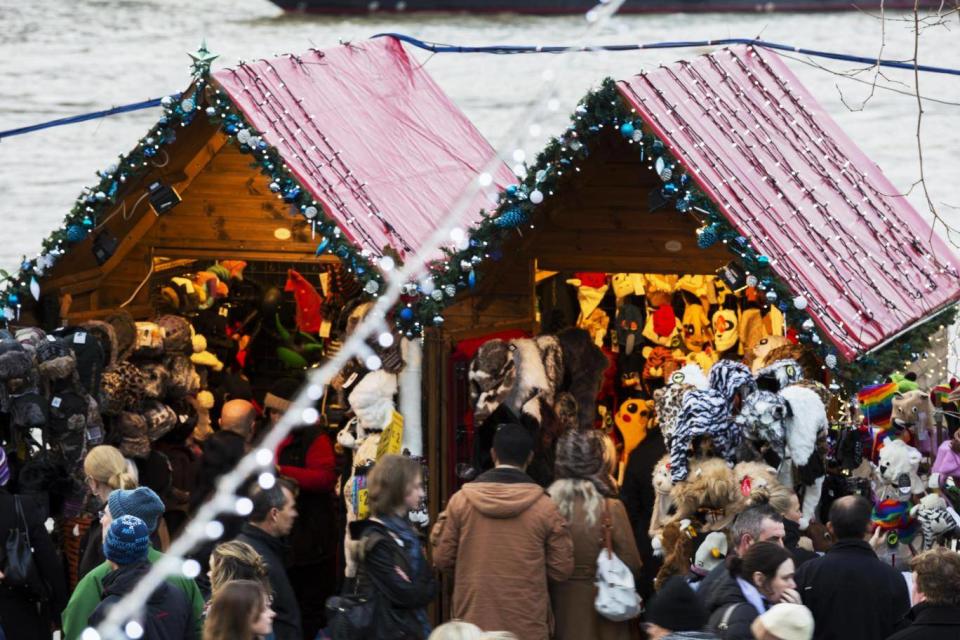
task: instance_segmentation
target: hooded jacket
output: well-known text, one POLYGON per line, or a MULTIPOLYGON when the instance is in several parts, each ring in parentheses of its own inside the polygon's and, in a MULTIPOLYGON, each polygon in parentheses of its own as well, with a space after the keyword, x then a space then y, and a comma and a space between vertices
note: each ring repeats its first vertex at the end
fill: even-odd
POLYGON ((510 467, 499 467, 483 474, 475 481, 466 485, 450 499, 446 510, 440 515, 431 535, 434 562, 439 570, 455 574, 451 617, 470 622, 485 630, 508 631, 525 640, 549 640, 553 624, 547 580, 564 581, 570 577, 574 568, 573 543, 568 526, 545 491, 521 470, 510 467))
MULTIPOLYGON (((193 610, 184 592, 164 581, 151 595, 142 614, 143 637, 153 640, 197 640, 193 610)), ((151 565, 148 561, 122 566, 106 575, 103 580, 103 599, 89 618, 89 624, 94 627, 105 619, 111 607, 132 591, 141 578, 150 571, 151 565)))

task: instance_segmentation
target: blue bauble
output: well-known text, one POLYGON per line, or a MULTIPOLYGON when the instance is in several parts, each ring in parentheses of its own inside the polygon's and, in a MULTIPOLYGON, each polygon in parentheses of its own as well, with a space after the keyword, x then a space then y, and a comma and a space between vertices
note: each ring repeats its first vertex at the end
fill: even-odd
POLYGON ((514 184, 510 185, 506 188, 506 193, 511 196, 515 196, 518 190, 518 186, 514 184))
POLYGON ((631 122, 624 122, 620 127, 620 132, 622 136, 628 139, 632 140, 636 131, 635 125, 631 122))
POLYGON ((697 244, 699 248, 706 249, 714 245, 718 239, 718 230, 716 225, 708 225, 697 232, 697 244))
POLYGON ((692 203, 688 194, 683 197, 678 199, 675 204, 676 208, 679 212, 684 213, 688 212, 692 207, 692 203))
POLYGON ((652 149, 653 153, 657 155, 661 155, 665 149, 665 146, 663 142, 659 140, 654 140, 652 144, 652 149))
POLYGON ((236 134, 239 129, 238 125, 232 123, 228 123, 224 128, 225 132, 230 135, 236 134))
POLYGON ((315 255, 321 255, 328 247, 331 241, 326 237, 322 237, 320 242, 317 247, 315 255))
POLYGON ((82 225, 72 224, 67 227, 67 238, 68 242, 75 243, 82 241, 85 237, 87 232, 82 225))
POLYGON ((474 288, 476 286, 477 278, 476 274, 476 270, 471 270, 468 275, 467 281, 470 288, 474 288))
POLYGON ((143 152, 145 157, 151 158, 155 156, 157 152, 155 148, 151 146, 149 146, 145 148, 143 152))
POLYGON ((525 222, 526 216, 523 210, 518 207, 511 207, 502 213, 492 221, 496 226, 503 229, 509 229, 518 227, 525 222))
POLYGON ((661 194, 668 199, 672 198, 678 194, 679 188, 674 182, 669 182, 664 184, 661 190, 661 194))
POLYGON ((770 259, 768 256, 764 255, 760 255, 758 256, 757 257, 757 263, 761 266, 768 266, 770 263, 770 259))
POLYGON ((88 229, 93 227, 93 221, 89 216, 85 216, 82 220, 82 223, 83 227, 88 228, 88 229))
POLYGON ((283 194, 283 200, 288 203, 292 203, 297 201, 301 194, 301 190, 298 186, 294 186, 285 190, 283 194))
POLYGON ((404 307, 404 308, 400 310, 399 315, 402 320, 406 321, 410 321, 414 318, 414 313, 412 309, 408 307, 404 307))
POLYGON ((20 302, 19 295, 15 292, 13 292, 8 295, 7 301, 10 306, 17 306, 20 302))

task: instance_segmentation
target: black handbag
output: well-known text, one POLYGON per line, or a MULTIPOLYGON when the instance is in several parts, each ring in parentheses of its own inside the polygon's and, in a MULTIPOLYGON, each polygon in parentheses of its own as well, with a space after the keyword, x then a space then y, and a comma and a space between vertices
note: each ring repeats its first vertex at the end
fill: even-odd
POLYGON ((357 593, 330 597, 326 603, 327 621, 329 621, 328 628, 332 640, 361 640, 371 637, 374 629, 376 607, 374 598, 368 598, 357 593))
POLYGON ((4 577, 3 582, 6 586, 26 592, 30 595, 42 601, 46 601, 49 597, 48 589, 41 576, 35 561, 29 534, 29 528, 24 514, 20 496, 14 496, 17 520, 17 527, 10 530, 4 547, 5 557, 2 564, 4 577))

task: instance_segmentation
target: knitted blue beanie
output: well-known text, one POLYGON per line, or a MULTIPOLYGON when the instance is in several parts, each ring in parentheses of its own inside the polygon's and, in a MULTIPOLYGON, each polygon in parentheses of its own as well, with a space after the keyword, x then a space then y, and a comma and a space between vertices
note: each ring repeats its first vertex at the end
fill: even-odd
POLYGON ((115 490, 108 496, 108 505, 111 516, 115 519, 125 515, 132 515, 142 520, 148 528, 148 533, 155 531, 160 517, 165 512, 165 505, 159 496, 151 489, 147 487, 139 487, 132 490, 115 490))
POLYGON ((105 557, 119 565, 126 565, 146 561, 149 545, 149 532, 145 523, 142 519, 131 515, 124 515, 112 521, 103 545, 105 557))

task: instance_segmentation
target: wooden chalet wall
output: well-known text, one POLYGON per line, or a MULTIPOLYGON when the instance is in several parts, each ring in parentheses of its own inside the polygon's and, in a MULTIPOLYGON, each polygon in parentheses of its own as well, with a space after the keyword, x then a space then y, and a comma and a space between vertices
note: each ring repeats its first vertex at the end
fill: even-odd
POLYGON ((161 277, 164 259, 212 261, 219 259, 271 260, 292 262, 334 260, 331 256, 317 257, 309 226, 300 215, 292 216, 288 206, 269 190, 267 178, 251 165, 251 156, 243 154, 204 118, 197 118, 183 133, 156 158, 157 164, 144 179, 127 187, 117 213, 103 225, 121 241, 113 257, 98 267, 91 250, 99 229, 69 249, 41 283, 45 296, 58 295, 64 323, 74 323, 106 315, 128 301, 126 308, 137 318, 150 317, 155 310, 150 306, 150 286, 139 287, 150 275, 151 264, 155 266, 155 277, 161 277), (144 195, 149 184, 157 179, 175 188, 184 200, 163 216, 156 216, 144 195), (281 227, 290 231, 289 240, 277 239, 274 234, 281 227))
POLYGON ((556 190, 537 210, 532 229, 523 226, 503 248, 501 261, 488 260, 479 266, 481 279, 475 290, 463 292, 445 312, 444 335, 454 341, 510 329, 523 329, 536 332, 534 281, 536 267, 543 270, 711 274, 732 258, 722 243, 705 250, 696 246, 697 222, 691 215, 678 213, 670 202, 654 212, 650 211, 650 194, 662 184, 652 169, 640 160, 638 147, 630 144, 616 132, 610 132, 593 143, 590 156, 581 163, 580 172, 570 170, 556 190), (667 243, 679 243, 679 252, 666 250, 667 243))

